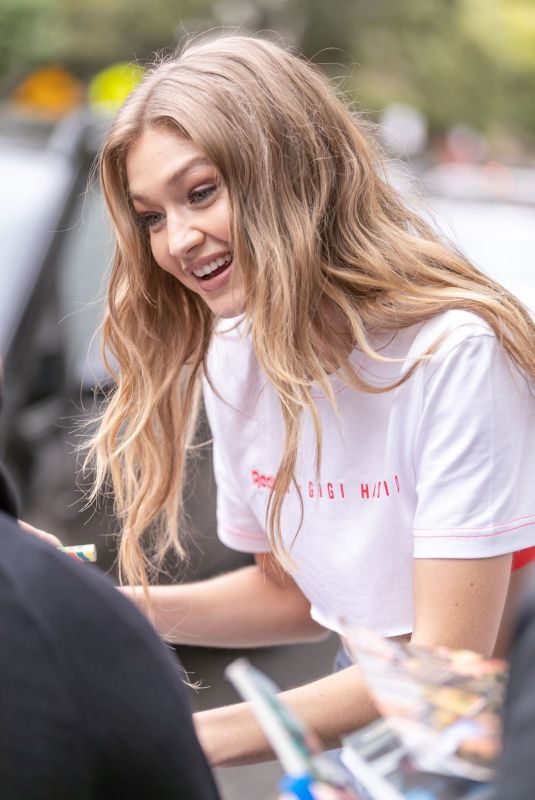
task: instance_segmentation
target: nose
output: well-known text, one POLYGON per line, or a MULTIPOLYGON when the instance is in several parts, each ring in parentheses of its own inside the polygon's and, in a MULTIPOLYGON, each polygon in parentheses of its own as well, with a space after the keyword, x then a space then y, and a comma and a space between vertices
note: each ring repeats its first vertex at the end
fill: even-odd
POLYGON ((174 217, 168 218, 167 224, 168 236, 168 248, 171 256, 177 258, 182 258, 203 242, 204 236, 203 232, 195 225, 182 218, 174 217))

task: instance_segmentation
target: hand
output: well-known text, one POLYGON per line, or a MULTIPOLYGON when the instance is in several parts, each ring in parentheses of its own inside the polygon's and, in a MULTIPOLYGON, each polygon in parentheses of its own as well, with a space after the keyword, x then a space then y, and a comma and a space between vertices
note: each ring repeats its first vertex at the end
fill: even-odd
POLYGON ((28 532, 47 542, 49 544, 55 547, 59 547, 62 546, 62 542, 54 535, 37 528, 33 526, 28 523, 18 520, 19 526, 28 532))

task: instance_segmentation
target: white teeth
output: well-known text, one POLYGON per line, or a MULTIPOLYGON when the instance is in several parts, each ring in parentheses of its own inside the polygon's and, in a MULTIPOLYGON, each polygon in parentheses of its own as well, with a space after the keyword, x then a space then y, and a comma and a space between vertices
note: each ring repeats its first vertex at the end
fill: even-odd
POLYGON ((227 256, 218 258, 201 268, 192 272, 197 277, 203 277, 213 272, 225 264, 230 262, 232 258, 232 254, 228 254, 227 256))

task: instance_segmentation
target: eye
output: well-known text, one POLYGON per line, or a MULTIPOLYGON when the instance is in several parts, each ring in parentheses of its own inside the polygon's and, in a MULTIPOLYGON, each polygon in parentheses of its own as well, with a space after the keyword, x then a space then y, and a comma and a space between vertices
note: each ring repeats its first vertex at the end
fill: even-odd
POLYGON ((201 204, 208 199, 213 195, 217 188, 217 184, 212 184, 207 186, 198 188, 187 193, 188 201, 193 205, 201 204))
POLYGON ((138 226, 143 230, 153 230, 163 221, 164 215, 160 213, 151 212, 143 214, 138 214, 136 218, 136 222, 138 226))

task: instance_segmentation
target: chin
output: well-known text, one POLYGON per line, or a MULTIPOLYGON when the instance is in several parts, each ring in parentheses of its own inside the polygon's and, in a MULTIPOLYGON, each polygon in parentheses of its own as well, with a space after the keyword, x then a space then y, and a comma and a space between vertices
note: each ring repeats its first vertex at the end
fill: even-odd
POLYGON ((242 292, 234 292, 225 297, 221 297, 208 304, 211 310, 216 316, 224 319, 228 319, 239 316, 244 313, 245 307, 245 299, 243 296, 242 292))

